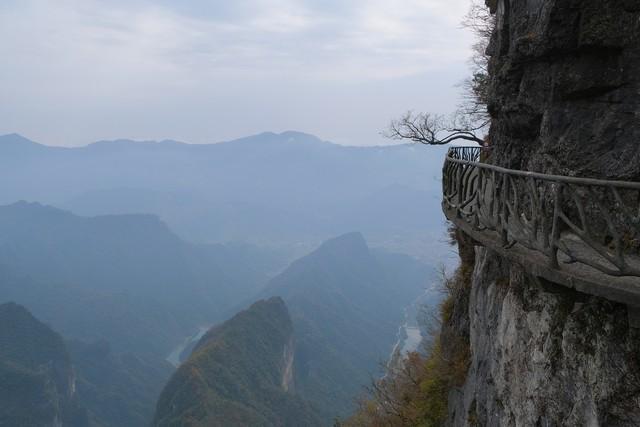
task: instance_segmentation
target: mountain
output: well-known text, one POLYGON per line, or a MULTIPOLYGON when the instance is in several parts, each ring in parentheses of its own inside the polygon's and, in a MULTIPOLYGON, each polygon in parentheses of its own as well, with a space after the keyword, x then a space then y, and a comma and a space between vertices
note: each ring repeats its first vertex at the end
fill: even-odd
POLYGON ((93 426, 134 427, 147 426, 153 418, 156 403, 162 389, 173 372, 173 367, 162 358, 138 355, 131 353, 116 354, 105 340, 87 344, 76 340, 66 342, 76 373, 76 387, 79 404, 86 409, 93 426))
POLYGON ((40 318, 50 323, 66 337, 86 341, 107 340, 117 352, 131 352, 157 355, 168 354, 173 347, 200 326, 214 323, 229 304, 237 303, 256 293, 268 279, 268 273, 280 267, 278 258, 254 248, 238 245, 195 245, 185 242, 174 234, 156 217, 149 215, 116 215, 93 217, 82 217, 54 208, 34 203, 22 202, 0 208, 0 301, 17 301, 27 306, 40 318))
POLYGON ((311 407, 296 395, 292 374, 295 363, 293 326, 284 302, 278 297, 256 303, 224 323, 211 329, 200 341, 189 358, 174 374, 160 396, 153 426, 159 426, 312 426, 320 424, 311 407))
POLYGON ((12 303, 0 304, 0 425, 7 426, 39 427, 46 426, 63 426, 83 427, 88 425, 86 414, 77 404, 75 389, 75 374, 62 337, 35 318, 22 306, 12 303))
POLYGON ((442 216, 437 203, 431 203, 440 193, 441 160, 444 148, 403 145, 380 147, 348 147, 332 144, 303 133, 285 132, 280 134, 265 133, 225 143, 195 145, 173 142, 105 141, 75 148, 50 147, 34 143, 16 135, 0 136, 0 203, 8 204, 25 199, 61 207, 85 216, 147 213, 156 214, 181 237, 196 242, 244 241, 253 243, 288 246, 303 243, 314 246, 330 237, 355 229, 363 230, 370 241, 379 245, 393 240, 399 249, 410 248, 415 254, 424 254, 423 248, 433 248, 442 230, 442 216))
POLYGON ((24 156, 33 155, 42 150, 46 150, 47 147, 32 141, 18 134, 13 133, 1 136, 0 137, 1 148, 4 154, 7 154, 17 156, 24 156))
POLYGON ((14 303, 0 304, 0 426, 25 426, 104 427, 108 426, 133 427, 148 425, 153 416, 155 404, 162 388, 173 371, 171 365, 161 359, 137 356, 130 353, 119 355, 112 352, 107 342, 88 344, 77 341, 64 342, 61 336, 31 315, 27 309, 14 303))
POLYGON ((348 414, 353 408, 355 399, 372 378, 380 373, 381 363, 387 359, 397 338, 398 326, 404 322, 404 309, 424 292, 434 275, 433 269, 410 257, 370 250, 361 233, 350 233, 327 241, 312 253, 296 261, 282 273, 271 280, 264 292, 264 296, 276 295, 282 297, 290 311, 296 336, 296 360, 295 379, 297 391, 317 408, 325 423, 329 423, 337 416, 348 414))

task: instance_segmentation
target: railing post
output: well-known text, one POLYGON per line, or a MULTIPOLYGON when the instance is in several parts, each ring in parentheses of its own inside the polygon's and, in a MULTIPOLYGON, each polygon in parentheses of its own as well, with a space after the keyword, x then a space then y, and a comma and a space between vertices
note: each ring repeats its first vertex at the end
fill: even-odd
POLYGON ((484 187, 483 176, 483 168, 476 168, 477 177, 475 206, 473 207, 474 211, 474 226, 475 230, 480 229, 480 211, 483 198, 484 187))
POLYGON ((559 214, 561 209, 563 188, 562 184, 558 183, 555 195, 555 198, 553 214, 553 219, 552 234, 550 242, 550 260, 549 260, 551 268, 555 269, 559 269, 558 252, 559 247, 558 244, 560 237, 560 218, 559 214))
POLYGON ((456 215, 457 219, 462 217, 461 212, 461 206, 463 202, 463 190, 462 186, 463 166, 458 163, 456 181, 457 192, 456 215))
POLYGON ((508 244, 508 211, 507 204, 508 188, 508 184, 507 175, 503 173, 500 193, 501 193, 499 204, 500 202, 500 211, 501 211, 499 215, 500 219, 500 223, 501 241, 502 245, 506 247, 508 244))

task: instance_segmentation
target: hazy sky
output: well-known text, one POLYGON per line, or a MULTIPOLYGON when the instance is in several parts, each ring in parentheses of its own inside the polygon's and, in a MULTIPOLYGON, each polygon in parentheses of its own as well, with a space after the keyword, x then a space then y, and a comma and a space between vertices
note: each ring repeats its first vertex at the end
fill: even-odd
POLYGON ((385 143, 378 133, 394 117, 409 109, 448 112, 457 102, 457 83, 466 75, 471 35, 459 26, 470 0, 49 0, 0 0, 0 134, 16 132, 43 143, 54 145, 82 145, 96 140, 117 138, 152 139, 173 139, 197 143, 225 140, 265 131, 301 130, 335 142, 356 145, 385 143))

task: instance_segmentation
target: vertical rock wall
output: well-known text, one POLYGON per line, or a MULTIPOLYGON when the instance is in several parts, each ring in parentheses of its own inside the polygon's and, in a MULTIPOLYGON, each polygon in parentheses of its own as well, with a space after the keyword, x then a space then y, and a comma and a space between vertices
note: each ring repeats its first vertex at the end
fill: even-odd
POLYGON ((497 16, 497 27, 490 46, 491 101, 489 107, 493 120, 491 139, 502 165, 544 172, 593 177, 640 180, 640 0, 498 0, 494 6, 497 16))
POLYGON ((489 250, 478 248, 469 304, 471 362, 465 386, 450 393, 450 413, 452 426, 640 426, 640 331, 629 327, 626 306, 575 292, 561 286, 529 276, 519 266, 511 264, 489 250))
MULTIPOLYGON (((493 119, 490 135, 494 150, 491 161, 504 166, 567 175, 640 181, 640 0, 488 0, 488 4, 497 15, 497 26, 489 49, 491 82, 489 109, 493 119)), ((468 326, 471 358, 466 384, 450 393, 450 425, 458 426, 640 426, 640 331, 630 328, 626 306, 580 293, 526 274, 521 267, 507 261, 488 249, 477 247, 467 311, 451 323, 468 326)))

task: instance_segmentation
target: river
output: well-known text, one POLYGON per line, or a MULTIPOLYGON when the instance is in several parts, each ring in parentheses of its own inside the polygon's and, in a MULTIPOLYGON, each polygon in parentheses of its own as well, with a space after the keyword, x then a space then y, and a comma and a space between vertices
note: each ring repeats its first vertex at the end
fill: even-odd
POLYGON ((180 358, 185 349, 191 345, 197 343, 206 333, 209 329, 209 327, 203 327, 199 327, 198 331, 194 334, 186 337, 181 344, 176 347, 167 357, 166 360, 170 363, 177 368, 182 362, 180 358))

